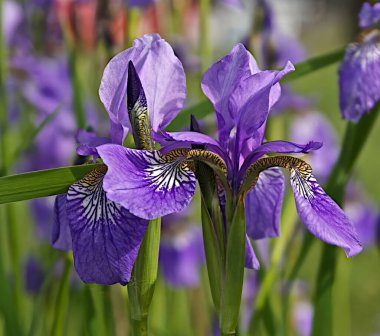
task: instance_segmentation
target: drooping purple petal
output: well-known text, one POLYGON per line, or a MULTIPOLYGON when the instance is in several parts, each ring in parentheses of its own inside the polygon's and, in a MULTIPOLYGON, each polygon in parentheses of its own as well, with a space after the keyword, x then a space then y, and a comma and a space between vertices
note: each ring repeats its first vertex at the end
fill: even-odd
POLYGON ((359 121, 362 116, 371 110, 380 98, 380 82, 378 79, 380 76, 380 30, 372 30, 363 35, 362 40, 358 43, 351 43, 346 50, 345 56, 340 66, 339 71, 340 107, 343 118, 355 122, 359 121))
POLYGON ((104 188, 109 199, 122 205, 134 214, 142 218, 151 219, 157 218, 171 213, 180 211, 188 206, 195 192, 196 184, 196 180, 194 174, 183 161, 183 158, 175 158, 170 162, 158 151, 149 151, 135 150, 116 145, 109 144, 98 147, 98 152, 104 162, 109 168, 104 180, 104 188))
POLYGON ((379 22, 380 20, 380 4, 376 3, 372 6, 368 3, 364 3, 359 13, 359 26, 362 28, 366 28, 371 26, 379 22))
POLYGON ((260 270, 260 265, 258 260, 254 252, 252 245, 248 236, 247 234, 246 236, 245 255, 245 268, 258 270, 259 268, 260 270))
POLYGON ((336 161, 339 153, 338 144, 336 133, 329 121, 320 113, 316 112, 312 112, 296 116, 291 126, 291 137, 295 142, 304 143, 313 139, 313 140, 323 142, 323 146, 318 151, 314 151, 308 156, 308 161, 313 168, 313 173, 322 181, 326 181, 330 173, 332 168, 336 161))
POLYGON ((70 187, 68 191, 66 208, 72 236, 74 261, 75 268, 82 281, 87 283, 108 284, 118 283, 125 285, 130 280, 131 272, 147 227, 148 221, 135 216, 120 205, 109 200, 102 186, 105 168, 98 168, 70 187))
POLYGON ((153 130, 157 131, 161 127, 166 127, 182 108, 186 95, 185 73, 182 66, 169 44, 157 34, 151 34, 135 40, 132 47, 120 53, 113 58, 105 68, 99 92, 100 98, 111 118, 117 119, 124 127, 129 127, 128 118, 125 101, 126 94, 127 72, 128 62, 132 61, 141 80, 147 100, 150 119, 153 130))
POLYGON ((280 221, 281 211, 285 187, 285 182, 283 174, 279 168, 270 168, 261 173, 255 186, 247 195, 245 205, 246 203, 246 217, 247 233, 251 239, 255 240, 260 239, 274 237, 278 237, 280 233, 280 221))
POLYGON ((61 194, 56 197, 54 205, 54 217, 51 236, 51 242, 53 247, 60 250, 66 251, 70 251, 72 248, 72 241, 70 229, 66 207, 66 202, 67 194, 61 194))
POLYGON ((275 153, 293 154, 298 153, 308 153, 311 151, 317 150, 322 147, 322 143, 320 142, 311 141, 306 144, 299 144, 292 142, 279 140, 277 141, 272 141, 264 143, 248 155, 240 169, 239 174, 240 181, 244 176, 246 171, 249 167, 251 165, 260 158, 265 155, 272 152, 275 153))
POLYGON ((235 127, 235 123, 237 116, 232 113, 229 108, 229 99, 231 95, 242 81, 253 74, 258 72, 259 70, 253 57, 245 48, 242 44, 238 44, 232 49, 230 53, 210 67, 203 76, 202 83, 202 89, 205 94, 210 100, 215 108, 218 124, 219 140, 223 148, 228 148, 227 143, 231 130, 235 127))
POLYGON ((25 264, 25 290, 28 292, 26 293, 35 295, 39 293, 43 285, 45 278, 45 274, 40 260, 38 260, 33 256, 29 256, 25 264))
POLYGON ((362 249, 356 232, 352 224, 341 208, 329 197, 319 185, 315 179, 311 174, 306 177, 296 170, 291 170, 291 183, 293 190, 298 213, 303 223, 311 233, 319 239, 327 243, 343 248, 347 256, 351 257, 359 253, 362 249))

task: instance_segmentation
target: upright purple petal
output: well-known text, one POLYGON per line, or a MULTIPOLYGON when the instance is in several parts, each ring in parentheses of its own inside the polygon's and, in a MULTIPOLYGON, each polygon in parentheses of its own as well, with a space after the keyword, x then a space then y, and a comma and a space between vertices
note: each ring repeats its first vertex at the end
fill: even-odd
POLYGON ((67 212, 66 207, 66 202, 67 194, 61 194, 56 197, 54 205, 54 218, 51 237, 52 246, 57 249, 65 251, 70 251, 72 248, 72 241, 67 212))
POLYGON ((343 248, 347 256, 351 257, 359 253, 362 249, 358 237, 352 224, 340 207, 330 198, 318 184, 314 177, 310 174, 305 176, 296 170, 291 170, 291 183, 293 190, 298 213, 303 223, 311 233, 319 239, 327 243, 343 248))
POLYGON ((242 44, 238 44, 233 48, 229 54, 211 66, 204 75, 202 81, 202 89, 205 94, 210 100, 215 108, 218 124, 219 140, 224 148, 227 148, 227 141, 231 131, 235 126, 235 122, 237 117, 229 108, 229 98, 243 80, 255 73, 259 71, 256 63, 252 56, 245 48, 242 44))
POLYGON ((263 71, 253 75, 241 82, 240 84, 232 94, 229 99, 229 111, 236 115, 238 141, 242 144, 250 138, 254 136, 255 132, 263 125, 267 118, 270 110, 280 97, 281 91, 280 86, 277 84, 280 79, 288 73, 294 70, 294 67, 289 61, 282 71, 263 71))
POLYGON ((361 36, 361 41, 357 43, 351 43, 346 50, 345 56, 340 66, 339 71, 340 107, 343 118, 355 122, 359 121, 362 116, 371 110, 380 99, 380 81, 378 80, 380 76, 380 30, 371 30, 361 36))
POLYGON ((126 208, 132 213, 142 218, 151 219, 157 218, 175 212, 179 212, 188 206, 195 192, 196 184, 195 174, 188 168, 182 157, 169 160, 158 151, 149 151, 135 150, 116 145, 109 144, 98 147, 98 152, 104 162, 109 168, 104 180, 104 188, 109 199, 120 204, 126 208))
POLYGON ((368 3, 364 3, 360 11, 359 16, 359 26, 362 28, 366 28, 371 26, 379 22, 380 20, 380 3, 376 3, 372 6, 368 3))
POLYGON ((73 245, 74 265, 79 276, 85 283, 110 284, 119 283, 123 285, 129 282, 133 266, 147 227, 148 221, 135 216, 120 205, 109 200, 103 188, 104 167, 96 169, 82 179, 71 186, 68 191, 66 205, 73 245))
POLYGON ((178 113, 182 109, 186 95, 186 89, 185 74, 182 66, 169 44, 157 34, 151 34, 135 40, 132 47, 120 53, 113 58, 105 68, 99 92, 100 98, 111 118, 116 118, 124 127, 128 127, 128 116, 125 103, 127 76, 128 61, 132 61, 136 69, 139 76, 146 95, 151 123, 153 130, 157 131, 161 127, 165 127, 178 113))
POLYGON ((155 3, 157 1, 155 0, 126 0, 127 7, 128 6, 133 7, 144 8, 155 3))
POLYGON ((279 168, 271 168, 261 173, 255 186, 247 195, 245 205, 246 203, 246 216, 247 234, 254 240, 273 237, 278 237, 280 233, 280 221, 281 211, 285 187, 285 182, 283 174, 279 168))

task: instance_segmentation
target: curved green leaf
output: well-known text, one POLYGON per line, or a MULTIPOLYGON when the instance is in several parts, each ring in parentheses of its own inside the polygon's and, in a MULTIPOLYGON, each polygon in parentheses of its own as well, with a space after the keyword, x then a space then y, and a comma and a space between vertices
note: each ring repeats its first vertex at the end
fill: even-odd
POLYGON ((48 196, 65 193, 71 184, 77 181, 87 174, 100 164, 88 164, 88 165, 64 167, 60 168, 37 171, 26 173, 2 177, 0 179, 0 204, 13 202, 48 196))

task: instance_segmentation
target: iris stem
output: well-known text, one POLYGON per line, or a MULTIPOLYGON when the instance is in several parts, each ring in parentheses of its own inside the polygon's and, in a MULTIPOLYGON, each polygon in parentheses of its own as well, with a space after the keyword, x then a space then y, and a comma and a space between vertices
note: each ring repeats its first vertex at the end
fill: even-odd
POLYGON ((291 201, 291 195, 287 196, 283 209, 281 219, 283 229, 281 233, 281 237, 275 240, 270 262, 270 267, 265 274, 262 280, 255 302, 255 309, 249 327, 249 331, 252 335, 256 329, 258 322, 262 318, 272 290, 275 282, 278 278, 280 265, 281 261, 289 242, 291 239, 297 219, 297 214, 294 205, 291 201))
MULTIPOLYGON (((326 187, 326 191, 338 204, 342 206, 344 201, 346 186, 355 164, 362 150, 379 113, 379 103, 356 124, 348 123, 347 126, 343 144, 339 158, 333 170, 326 187)), ((333 287, 335 279, 337 263, 337 247, 324 244, 317 277, 314 304, 315 309, 312 332, 312 336, 327 335, 332 335, 333 331, 333 287)))
POLYGON ((64 323, 66 315, 69 302, 69 296, 70 282, 72 267, 72 256, 68 254, 65 254, 64 264, 64 268, 62 276, 60 282, 56 302, 53 322, 51 335, 56 336, 60 336, 64 334, 64 323))
POLYGON ((152 220, 150 222, 139 250, 139 253, 133 268, 131 279, 128 285, 128 291, 132 324, 133 332, 133 336, 140 336, 147 335, 148 327, 148 320, 149 310, 153 295, 157 278, 158 264, 159 246, 161 230, 161 220, 159 217, 158 219, 152 220))

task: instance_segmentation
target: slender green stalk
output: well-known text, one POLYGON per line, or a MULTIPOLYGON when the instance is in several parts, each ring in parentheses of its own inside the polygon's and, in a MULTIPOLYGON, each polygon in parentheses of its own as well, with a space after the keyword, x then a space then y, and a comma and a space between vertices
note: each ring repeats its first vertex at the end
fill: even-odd
POLYGON ((64 323, 66 316, 69 300, 70 279, 72 268, 72 258, 70 254, 65 254, 64 267, 63 274, 61 278, 58 291, 54 313, 54 318, 51 333, 52 336, 60 336, 64 335, 64 323))
POLYGON ((199 12, 200 10, 199 17, 200 21, 199 34, 199 42, 200 54, 202 69, 202 73, 206 71, 211 62, 212 52, 210 41, 210 32, 209 26, 210 22, 209 18, 210 6, 210 0, 199 0, 199 12))
POLYGON ((104 295, 103 291, 104 287, 97 285, 90 285, 90 290, 92 301, 93 306, 95 311, 95 315, 93 319, 95 325, 96 331, 96 335, 105 335, 109 334, 109 333, 107 329, 106 319, 107 313, 105 310, 104 299, 104 295))
MULTIPOLYGON (((379 111, 379 105, 377 105, 369 114, 365 116, 356 124, 348 123, 342 148, 339 159, 334 168, 326 187, 326 191, 339 205, 343 205, 346 185, 350 176, 355 163, 368 137, 378 115, 379 111)), ((324 245, 316 282, 315 303, 314 305, 315 309, 312 332, 312 336, 328 336, 333 334, 333 287, 335 279, 337 263, 337 248, 329 245, 324 245)))
POLYGON ((140 248, 139 253, 133 268, 131 279, 128 285, 128 291, 132 324, 133 334, 135 336, 140 336, 147 335, 148 329, 148 320, 149 310, 154 291, 157 278, 159 246, 161 229, 161 218, 150 221, 149 225, 140 248))
POLYGON ((275 240, 270 262, 270 268, 266 271, 261 283, 255 302, 255 306, 254 313, 249 326, 249 331, 253 334, 259 321, 263 316, 263 314, 266 309, 270 294, 279 275, 281 261, 290 240, 291 240, 297 218, 297 214, 291 199, 293 195, 288 195, 285 201, 281 218, 282 226, 281 237, 275 240))

